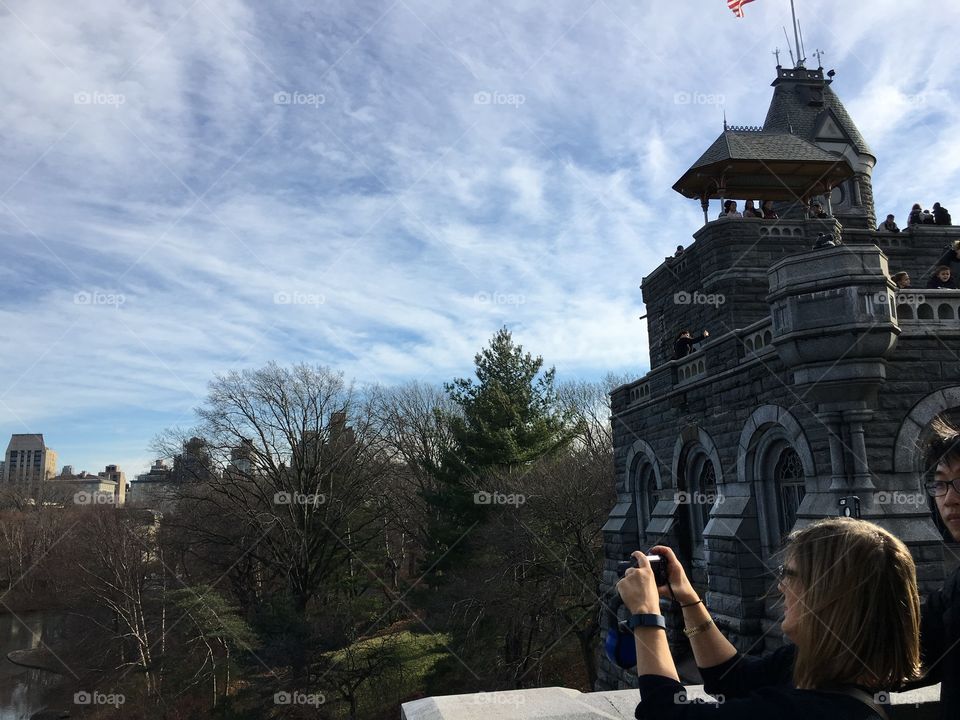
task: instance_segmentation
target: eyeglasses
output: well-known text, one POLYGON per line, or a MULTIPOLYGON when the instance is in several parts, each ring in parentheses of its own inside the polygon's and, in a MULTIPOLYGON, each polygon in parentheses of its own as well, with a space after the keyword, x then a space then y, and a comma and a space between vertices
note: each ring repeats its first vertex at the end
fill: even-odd
POLYGON ((928 494, 933 497, 941 497, 946 495, 949 487, 952 487, 957 494, 960 495, 960 478, 955 478, 952 482, 942 481, 932 481, 924 485, 928 494))
POLYGON ((778 582, 783 582, 787 578, 793 577, 797 577, 797 572, 793 570, 788 568, 783 563, 775 569, 774 573, 776 578, 778 582))

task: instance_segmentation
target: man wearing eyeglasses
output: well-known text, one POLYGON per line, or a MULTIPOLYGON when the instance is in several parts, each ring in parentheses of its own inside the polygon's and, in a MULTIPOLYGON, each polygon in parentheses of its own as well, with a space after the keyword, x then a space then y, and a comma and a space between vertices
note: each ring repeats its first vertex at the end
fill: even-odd
MULTIPOLYGON (((941 682, 940 716, 943 720, 960 718, 960 568, 945 581, 944 587, 928 596, 922 610, 921 635, 921 650, 926 673, 925 683, 941 682)), ((933 477, 925 486, 930 499, 931 513, 935 524, 946 541, 960 542, 960 430, 939 418, 932 423, 933 437, 927 448, 925 467, 933 470, 933 477)))

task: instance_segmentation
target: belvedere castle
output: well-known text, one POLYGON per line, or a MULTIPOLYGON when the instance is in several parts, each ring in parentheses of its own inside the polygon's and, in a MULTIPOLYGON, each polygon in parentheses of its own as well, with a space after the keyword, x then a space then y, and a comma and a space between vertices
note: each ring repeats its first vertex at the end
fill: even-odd
MULTIPOLYGON (((944 575, 944 544, 932 523, 921 482, 920 445, 931 420, 941 413, 960 416, 960 290, 923 290, 936 262, 960 235, 960 227, 916 224, 898 233, 878 230, 871 182, 876 158, 832 87, 832 71, 777 67, 769 109, 761 127, 727 127, 674 186, 682 195, 702 201, 705 223, 685 250, 652 270, 641 280, 648 327, 650 372, 611 393, 617 498, 604 529, 606 591, 616 582, 615 564, 634 550, 665 543, 676 550, 724 633, 742 652, 761 653, 781 644, 779 600, 769 593, 783 540, 796 526, 841 513, 841 504, 897 534, 914 552, 922 593, 937 587, 944 575), (771 200, 777 219, 720 217, 710 213, 710 199, 771 200), (686 357, 671 359, 679 330, 710 333, 686 357), (899 291, 890 275, 908 271, 916 287, 899 291), (822 213, 808 212, 813 200, 821 203, 822 213)), ((636 675, 600 657, 598 690, 635 687, 636 675)), ((684 643, 677 614, 668 633, 675 648, 684 643)))

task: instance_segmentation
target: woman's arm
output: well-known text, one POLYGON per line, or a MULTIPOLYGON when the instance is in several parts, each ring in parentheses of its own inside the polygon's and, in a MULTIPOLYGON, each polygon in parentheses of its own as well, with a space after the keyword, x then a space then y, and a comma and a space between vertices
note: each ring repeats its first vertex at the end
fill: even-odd
POLYGON ((737 651, 712 622, 712 618, 690 583, 680 563, 671 549, 665 546, 654 546, 649 552, 664 557, 670 587, 660 588, 660 596, 670 599, 675 598, 681 605, 686 628, 691 629, 710 622, 708 627, 689 638, 696 662, 699 667, 711 667, 723 663, 736 655, 737 651))
MULTIPOLYGON (((631 554, 638 562, 638 568, 628 568, 623 578, 617 583, 617 590, 631 614, 638 615, 643 614, 660 615, 660 600, 652 569, 644 553, 637 551, 631 554)), ((658 627, 637 627, 634 632, 637 660, 637 676, 652 675, 661 676, 679 682, 679 677, 667 643, 665 629, 658 627)))
POLYGON ((641 627, 634 630, 637 660, 637 676, 656 675, 671 679, 679 682, 679 677, 668 644, 665 631, 660 628, 641 627))

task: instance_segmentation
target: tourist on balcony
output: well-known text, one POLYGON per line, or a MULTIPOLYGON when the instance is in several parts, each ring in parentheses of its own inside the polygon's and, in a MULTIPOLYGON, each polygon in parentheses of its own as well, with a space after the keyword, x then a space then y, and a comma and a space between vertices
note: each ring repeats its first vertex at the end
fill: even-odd
POLYGON ((946 265, 938 265, 928 282, 927 289, 958 289, 953 279, 950 267, 946 265))
POLYGON ((688 329, 683 329, 679 334, 674 345, 673 356, 673 360, 682 359, 693 352, 693 346, 709 337, 709 332, 704 330, 700 338, 693 338, 688 329))
POLYGON ((684 249, 683 245, 678 245, 676 249, 676 251, 673 257, 675 258, 679 258, 683 255, 684 251, 684 249))
POLYGON ((935 218, 929 209, 924 209, 921 215, 921 224, 936 224, 935 218))
POLYGON ((951 271, 960 270, 960 240, 954 242, 938 261, 937 265, 944 265, 950 267, 951 271))
POLYGON ((743 218, 756 218, 763 219, 763 213, 759 209, 755 208, 754 201, 752 200, 746 200, 743 212, 743 218))
POLYGON ((726 217, 731 218, 743 218, 742 214, 738 211, 736 202, 732 200, 728 200, 723 203, 723 209, 719 217, 722 218, 726 217))
POLYGON ((916 225, 921 224, 922 220, 922 210, 921 206, 916 202, 912 207, 908 217, 908 226, 916 225))
MULTIPOLYGON (((923 680, 914 685, 920 686, 940 682, 940 718, 960 718, 960 624, 956 621, 960 616, 960 568, 947 579, 942 588, 926 598, 921 610, 921 652, 925 673, 923 680)), ((931 424, 932 437, 927 445, 924 465, 932 475, 932 479, 924 484, 929 496, 931 516, 945 542, 960 542, 960 429, 939 418, 931 424)))
POLYGON ((892 214, 888 214, 885 221, 878 226, 877 230, 883 232, 888 232, 899 233, 900 229, 895 222, 895 216, 892 214))
POLYGON ((825 219, 829 217, 823 210, 821 203, 817 202, 811 202, 808 208, 808 217, 811 219, 825 219))
POLYGON ((773 203, 771 200, 767 200, 762 203, 761 207, 763 219, 770 220, 774 220, 778 219, 778 215, 773 208, 773 203))
POLYGON ((898 289, 908 289, 911 285, 911 279, 908 273, 904 271, 901 271, 894 274, 892 278, 898 289))
POLYGON ((935 222, 938 225, 950 226, 952 223, 950 214, 947 209, 942 207, 939 202, 938 202, 933 205, 933 214, 935 222))
POLYGON ((671 549, 657 545, 649 551, 664 558, 669 582, 658 588, 645 553, 634 552, 639 567, 628 569, 616 587, 632 617, 628 623, 634 630, 640 698, 635 717, 665 720, 694 719, 731 720, 735 718, 812 718, 862 720, 886 715, 876 706, 876 694, 900 688, 904 682, 920 676, 920 605, 914 561, 904 543, 888 531, 868 521, 850 518, 831 518, 817 521, 790 534, 777 576, 784 600, 783 633, 791 642, 763 658, 743 655, 722 635, 671 549), (688 638, 707 693, 717 698, 717 702, 690 702, 678 675, 660 619, 661 598, 680 604, 688 638))

